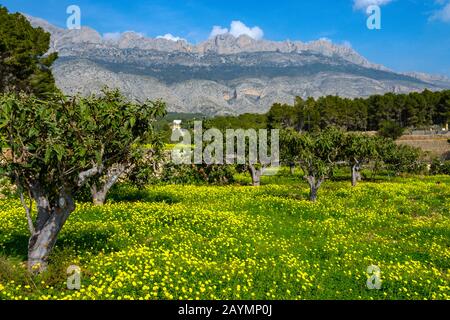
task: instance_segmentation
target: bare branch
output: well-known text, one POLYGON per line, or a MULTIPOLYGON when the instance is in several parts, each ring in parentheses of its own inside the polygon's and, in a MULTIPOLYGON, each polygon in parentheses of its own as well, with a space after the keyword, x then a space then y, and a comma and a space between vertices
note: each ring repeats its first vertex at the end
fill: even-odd
POLYGON ((326 179, 324 177, 320 177, 317 183, 316 187, 317 189, 320 188, 320 187, 324 181, 326 179))
POLYGON ((118 164, 114 167, 116 168, 110 168, 107 173, 105 188, 108 190, 115 184, 122 174, 126 172, 127 170, 127 166, 124 164, 118 164))
POLYGON ((88 179, 98 174, 102 173, 103 169, 103 165, 98 166, 97 164, 90 169, 79 173, 78 178, 78 184, 77 182, 78 187, 80 187, 84 185, 88 179))
POLYGON ((30 197, 30 205, 28 206, 25 201, 23 192, 21 189, 20 194, 20 200, 26 212, 26 216, 29 230, 32 235, 35 234, 35 228, 32 219, 31 215, 32 201, 30 197))

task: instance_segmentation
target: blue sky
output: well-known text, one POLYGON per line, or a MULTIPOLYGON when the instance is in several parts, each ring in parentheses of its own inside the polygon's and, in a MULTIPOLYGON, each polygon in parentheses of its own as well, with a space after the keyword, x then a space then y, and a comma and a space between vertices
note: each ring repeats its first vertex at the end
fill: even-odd
POLYGON ((450 76, 450 0, 279 0, 275 1, 263 0, 231 0, 225 1, 207 0, 156 0, 148 1, 130 0, 126 1, 112 0, 0 0, 1 4, 13 11, 19 11, 43 18, 58 26, 65 26, 67 17, 66 8, 70 5, 78 5, 81 9, 81 25, 90 26, 103 34, 130 31, 140 32, 150 37, 168 34, 186 39, 193 43, 204 42, 209 36, 214 25, 230 29, 231 21, 239 21, 258 32, 252 33, 260 37, 262 31, 266 40, 294 40, 309 41, 321 38, 327 38, 337 43, 349 43, 354 49, 373 62, 382 64, 397 71, 419 71, 450 76), (369 30, 366 26, 367 16, 364 9, 371 3, 381 4, 382 30, 369 30))

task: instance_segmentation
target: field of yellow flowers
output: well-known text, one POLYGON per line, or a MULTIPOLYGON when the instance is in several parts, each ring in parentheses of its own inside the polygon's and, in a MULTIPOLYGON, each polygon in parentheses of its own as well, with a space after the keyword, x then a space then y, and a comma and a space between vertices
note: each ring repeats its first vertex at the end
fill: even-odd
POLYGON ((19 201, 12 199, 0 199, 0 299, 314 299, 450 299, 450 177, 423 177, 397 179, 375 183, 365 182, 354 188, 347 182, 326 182, 315 205, 307 201, 308 186, 299 180, 275 183, 272 177, 260 188, 241 186, 155 186, 140 190, 124 186, 116 189, 107 205, 100 207, 80 203, 62 231, 48 272, 32 279, 23 270, 28 236, 25 216, 19 201), (80 290, 71 291, 66 288, 66 268, 70 265, 80 266, 82 273, 80 290), (367 268, 373 264, 380 268, 381 290, 367 288, 367 268))

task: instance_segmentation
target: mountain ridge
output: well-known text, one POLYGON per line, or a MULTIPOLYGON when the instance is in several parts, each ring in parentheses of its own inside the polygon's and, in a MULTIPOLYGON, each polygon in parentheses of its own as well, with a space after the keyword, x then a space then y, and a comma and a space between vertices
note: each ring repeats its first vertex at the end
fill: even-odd
POLYGON ((235 37, 229 33, 218 35, 196 45, 189 43, 183 39, 176 41, 170 40, 163 38, 152 38, 146 37, 141 34, 131 31, 121 33, 119 38, 114 40, 102 37, 100 33, 89 27, 83 27, 79 30, 68 30, 56 27, 44 20, 27 15, 25 15, 34 27, 41 27, 52 34, 51 51, 57 51, 63 48, 68 43, 76 44, 79 43, 89 43, 97 45, 97 47, 128 49, 133 49, 154 50, 164 52, 171 52, 175 51, 189 53, 205 54, 213 52, 220 55, 233 54, 247 52, 273 52, 290 53, 307 51, 318 52, 327 56, 335 54, 351 62, 367 67, 378 69, 389 70, 381 65, 371 63, 350 47, 346 45, 337 45, 326 39, 321 39, 305 43, 300 41, 280 41, 256 40, 246 35, 235 37))
POLYGON ((296 96, 307 97, 317 97, 325 95, 338 95, 351 98, 391 92, 402 93, 427 89, 434 90, 450 88, 450 79, 419 73, 396 73, 383 66, 371 63, 348 46, 334 44, 327 40, 320 40, 309 42, 256 40, 244 35, 237 38, 229 34, 219 35, 196 45, 191 44, 184 40, 174 41, 162 38, 147 38, 135 32, 125 32, 115 39, 106 39, 93 29, 84 26, 79 30, 67 30, 56 27, 42 19, 26 16, 35 27, 41 27, 52 35, 50 51, 57 51, 60 57, 52 68, 57 84, 66 94, 86 94, 98 92, 104 85, 120 88, 129 98, 140 100, 161 98, 168 102, 169 111, 214 114, 236 114, 250 112, 263 113, 274 103, 291 103, 296 96))

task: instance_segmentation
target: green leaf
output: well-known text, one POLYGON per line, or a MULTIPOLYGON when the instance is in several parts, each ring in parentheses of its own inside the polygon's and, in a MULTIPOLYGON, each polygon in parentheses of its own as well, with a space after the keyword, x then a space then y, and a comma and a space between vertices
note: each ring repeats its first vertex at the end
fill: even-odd
POLYGON ((46 151, 45 152, 44 162, 47 164, 50 162, 50 159, 52 155, 52 151, 51 147, 47 147, 46 151))

